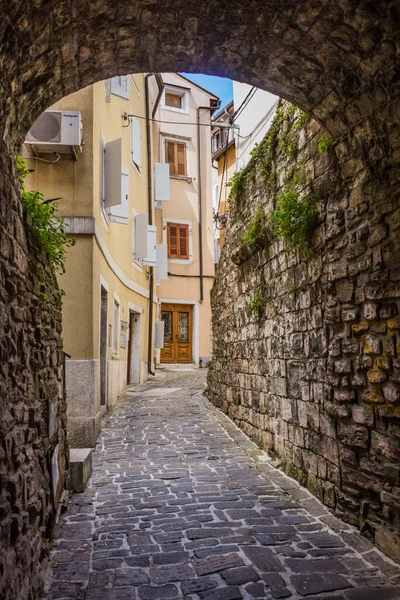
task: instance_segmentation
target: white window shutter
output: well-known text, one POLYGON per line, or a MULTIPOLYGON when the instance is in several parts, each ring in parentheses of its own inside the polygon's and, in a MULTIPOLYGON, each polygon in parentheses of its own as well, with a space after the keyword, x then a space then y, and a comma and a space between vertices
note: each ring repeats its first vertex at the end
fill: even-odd
POLYGON ((102 135, 100 141, 101 145, 101 149, 100 172, 100 191, 101 203, 101 207, 104 208, 105 204, 105 148, 105 143, 103 137, 102 135))
POLYGON ((110 210, 110 220, 116 222, 126 224, 128 223, 129 207, 129 173, 127 167, 122 167, 121 172, 121 205, 112 206, 110 210))
POLYGON ((104 206, 109 207, 119 205, 121 204, 122 196, 122 179, 121 175, 122 169, 122 137, 105 144, 104 159, 104 206))
POLYGON ((139 121, 135 118, 131 118, 131 157, 134 164, 140 169, 142 164, 141 149, 141 130, 139 121))
POLYGON ((135 216, 135 259, 142 259, 146 258, 147 254, 147 239, 148 217, 148 213, 143 213, 135 216))
POLYGON ((119 96, 126 99, 130 99, 130 79, 129 74, 125 76, 118 76, 111 78, 110 85, 110 90, 112 94, 119 96))
POLYGON ((151 266, 155 267, 157 263, 157 254, 156 231, 156 226, 152 225, 147 225, 147 254, 143 261, 143 265, 151 266))
POLYGON ((155 324, 155 349, 162 349, 164 346, 164 328, 165 324, 164 321, 157 321, 155 324))
POLYGON ((156 269, 156 277, 157 281, 165 280, 168 279, 168 269, 167 248, 167 244, 161 244, 156 247, 157 264, 156 269))
POLYGON ((155 201, 170 201, 170 167, 169 163, 155 163, 155 201))

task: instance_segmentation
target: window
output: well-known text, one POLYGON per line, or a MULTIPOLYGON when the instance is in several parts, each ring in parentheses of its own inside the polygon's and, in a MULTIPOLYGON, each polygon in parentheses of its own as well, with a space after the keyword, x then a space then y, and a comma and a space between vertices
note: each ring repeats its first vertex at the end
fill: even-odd
POLYGON ((187 177, 187 150, 185 142, 181 142, 169 140, 165 140, 165 162, 170 164, 170 175, 185 177, 187 177))
POLYGON ((178 94, 171 92, 166 92, 165 95, 165 105, 171 107, 175 108, 182 109, 183 97, 183 95, 178 94))
POLYGON ((126 99, 130 99, 130 79, 127 75, 125 76, 119 76, 111 78, 110 86, 110 90, 112 94, 126 99))
POLYGON ((213 152, 217 152, 220 149, 221 145, 221 137, 220 130, 212 136, 212 150, 213 152))
POLYGON ((168 258, 185 259, 189 259, 189 227, 187 224, 167 223, 167 236, 168 254, 168 258))
POLYGON ((119 310, 120 306, 117 300, 114 297, 113 314, 113 320, 112 343, 112 353, 117 355, 119 350, 119 310))
POLYGON ((134 116, 130 121, 131 133, 131 159, 135 166, 140 173, 142 164, 141 149, 141 130, 139 121, 134 116))
POLYGON ((189 90, 184 88, 166 85, 164 94, 162 107, 167 110, 174 111, 182 113, 189 114, 189 90))

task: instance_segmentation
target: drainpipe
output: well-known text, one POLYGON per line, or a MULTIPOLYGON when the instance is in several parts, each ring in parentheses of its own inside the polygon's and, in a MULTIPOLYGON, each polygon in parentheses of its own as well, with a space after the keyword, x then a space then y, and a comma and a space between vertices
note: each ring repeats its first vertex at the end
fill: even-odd
POLYGON ((198 166, 198 219, 199 249, 200 293, 200 303, 202 303, 204 298, 204 288, 203 281, 204 277, 203 272, 203 251, 202 228, 202 200, 201 177, 201 135, 200 112, 202 110, 206 110, 210 111, 210 117, 219 107, 220 102, 214 107, 209 105, 207 106, 201 106, 197 107, 197 144, 198 166))
MULTIPOLYGON (((147 178, 148 200, 148 215, 149 225, 153 224, 153 217, 152 208, 153 202, 152 179, 151 143, 150 110, 149 89, 148 80, 154 73, 149 73, 145 75, 145 106, 146 128, 147 162, 147 178)), ((149 303, 148 352, 147 369, 149 374, 154 376, 156 374, 152 369, 152 347, 153 313, 154 283, 154 268, 149 266, 149 303)), ((153 119, 160 102, 164 86, 162 78, 160 74, 155 74, 155 78, 159 89, 152 114, 153 119)))

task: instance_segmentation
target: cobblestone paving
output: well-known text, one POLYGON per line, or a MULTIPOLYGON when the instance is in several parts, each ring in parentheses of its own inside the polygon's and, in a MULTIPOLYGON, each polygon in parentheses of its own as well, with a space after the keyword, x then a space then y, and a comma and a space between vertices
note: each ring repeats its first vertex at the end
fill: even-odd
POLYGON ((120 405, 107 416, 94 455, 94 471, 86 492, 74 495, 52 553, 52 576, 46 600, 151 600, 180 598, 214 600, 261 599, 400 600, 400 571, 353 528, 337 519, 305 490, 272 466, 268 458, 225 417, 202 397, 205 371, 176 372, 162 371, 148 384, 131 388, 121 400, 120 405))

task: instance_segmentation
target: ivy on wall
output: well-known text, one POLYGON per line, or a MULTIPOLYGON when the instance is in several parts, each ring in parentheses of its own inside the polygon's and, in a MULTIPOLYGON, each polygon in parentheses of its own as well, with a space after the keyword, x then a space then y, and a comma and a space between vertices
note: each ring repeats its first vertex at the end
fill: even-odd
POLYGON ((67 224, 62 218, 55 216, 58 208, 57 198, 45 200, 43 194, 38 191, 27 191, 24 182, 25 179, 30 172, 27 168, 27 162, 18 155, 16 162, 16 166, 17 174, 22 186, 22 202, 24 213, 30 222, 32 234, 34 240, 40 250, 47 256, 51 269, 55 272, 65 272, 65 263, 67 252, 67 248, 75 244, 75 238, 67 238, 67 224))
MULTIPOLYGON (((305 259, 311 257, 313 234, 318 223, 318 203, 312 189, 312 175, 308 172, 305 157, 299 155, 299 131, 305 127, 310 119, 308 115, 287 101, 281 101, 279 105, 273 122, 264 140, 253 149, 249 163, 243 168, 236 172, 228 184, 230 188, 229 202, 233 215, 240 206, 241 196, 249 184, 260 174, 266 189, 273 197, 274 208, 268 215, 260 208, 251 219, 246 229, 239 236, 240 245, 259 249, 267 244, 269 228, 275 237, 284 240, 286 251, 290 253, 299 251, 305 259), (275 167, 277 156, 285 157, 289 162, 282 188, 280 188, 275 167)), ((331 146, 332 138, 323 138, 324 151, 331 146)))

